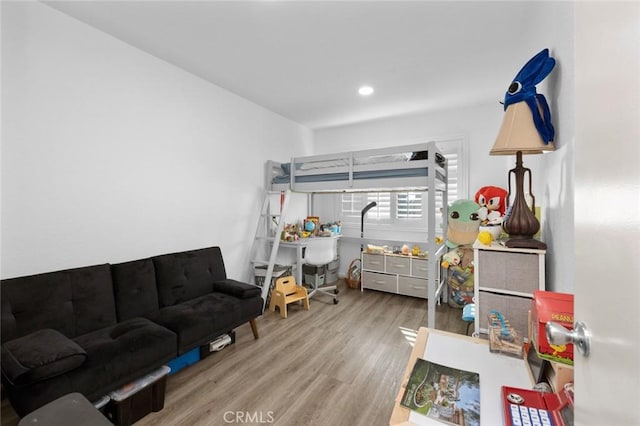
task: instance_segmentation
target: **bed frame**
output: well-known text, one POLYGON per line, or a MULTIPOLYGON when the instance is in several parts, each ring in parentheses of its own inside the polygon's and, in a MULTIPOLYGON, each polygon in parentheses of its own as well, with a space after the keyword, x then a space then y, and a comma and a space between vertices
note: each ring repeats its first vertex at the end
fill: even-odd
POLYGON ((358 191, 367 192, 380 191, 426 190, 429 188, 446 189, 446 161, 436 147, 434 142, 404 146, 301 157, 295 157, 288 163, 269 161, 267 167, 267 184, 270 190, 276 191, 290 189, 295 192, 347 192, 358 191), (429 170, 434 172, 429 176, 429 170))
POLYGON ((444 274, 440 274, 440 258, 447 250, 442 241, 446 238, 447 212, 447 166, 445 157, 439 151, 435 142, 423 143, 379 149, 375 149, 292 158, 290 163, 282 163, 275 161, 268 161, 266 171, 266 187, 268 191, 290 191, 304 193, 355 192, 381 192, 426 191, 428 204, 427 226, 428 276, 428 327, 435 328, 435 311, 436 303, 445 287, 444 274), (441 212, 442 223, 437 227, 437 212, 441 212), (437 191, 443 194, 439 206, 436 195, 437 191))

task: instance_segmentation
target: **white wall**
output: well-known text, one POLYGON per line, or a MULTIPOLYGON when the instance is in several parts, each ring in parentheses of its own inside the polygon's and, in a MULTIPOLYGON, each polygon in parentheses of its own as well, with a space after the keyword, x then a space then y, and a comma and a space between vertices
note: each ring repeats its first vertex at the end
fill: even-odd
POLYGON ((529 48, 533 51, 547 46, 556 61, 556 66, 541 86, 539 91, 544 93, 549 103, 556 132, 555 145, 557 150, 543 156, 535 156, 539 163, 528 162, 531 155, 525 158, 525 165, 533 170, 533 177, 540 185, 535 189, 536 201, 543 209, 542 236, 548 247, 547 254, 547 289, 555 291, 574 293, 574 268, 574 143, 575 131, 574 34, 574 4, 570 2, 544 2, 544 7, 538 9, 539 14, 530 18, 538 23, 534 33, 528 38, 531 42, 529 48))
POLYGON ((311 152, 311 131, 75 20, 39 2, 2 2, 2 195, 1 276, 5 278, 91 264, 132 260, 162 253, 221 245, 229 276, 243 278, 263 192, 264 161, 268 158, 288 158, 294 149, 298 155, 311 152))
MULTIPOLYGON (((556 132, 557 152, 543 156, 525 156, 525 166, 532 170, 533 190, 537 204, 542 207, 542 238, 548 244, 547 277, 548 290, 573 292, 573 140, 574 127, 573 56, 573 5, 569 2, 542 2, 538 11, 540 15, 531 17, 539 23, 529 36, 530 44, 514 49, 513 69, 504 70, 477 70, 477 72, 494 72, 504 75, 505 90, 515 75, 528 59, 545 47, 549 47, 557 62, 556 68, 538 89, 546 96, 551 108, 556 132)), ((323 153, 392 146, 447 137, 453 135, 464 135, 469 147, 469 199, 481 186, 492 185, 508 188, 507 171, 515 166, 515 156, 490 157, 489 153, 502 122, 504 108, 499 104, 505 92, 495 93, 495 100, 489 100, 485 103, 436 112, 397 117, 314 131, 315 153, 323 153)), ((357 256, 358 249, 346 246, 344 250, 348 261, 357 256)), ((340 268, 345 268, 348 263, 343 261, 340 268)))

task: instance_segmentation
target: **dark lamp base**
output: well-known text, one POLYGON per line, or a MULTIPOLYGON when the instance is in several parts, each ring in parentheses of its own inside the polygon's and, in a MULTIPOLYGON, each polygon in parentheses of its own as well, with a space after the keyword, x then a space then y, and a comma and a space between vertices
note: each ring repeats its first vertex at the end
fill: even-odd
POLYGON ((539 241, 532 238, 510 238, 505 242, 505 246, 511 248, 521 248, 532 249, 547 250, 547 245, 543 242, 539 241))

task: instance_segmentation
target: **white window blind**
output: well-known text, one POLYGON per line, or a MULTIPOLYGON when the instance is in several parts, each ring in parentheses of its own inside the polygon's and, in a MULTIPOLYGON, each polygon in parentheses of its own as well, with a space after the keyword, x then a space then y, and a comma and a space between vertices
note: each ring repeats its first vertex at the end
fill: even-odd
POLYGON ((458 138, 449 140, 437 142, 438 147, 447 160, 448 182, 448 202, 449 206, 454 200, 463 199, 467 198, 468 189, 466 184, 468 172, 466 149, 462 138, 458 138))
POLYGON ((371 202, 377 202, 376 206, 368 211, 367 215, 367 219, 379 222, 389 222, 391 215, 391 193, 374 193, 342 193, 342 213, 343 221, 350 222, 360 222, 361 210, 371 202))
POLYGON ((423 193, 421 192, 406 192, 402 193, 396 193, 396 218, 401 219, 416 219, 422 217, 423 201, 422 197, 423 193))

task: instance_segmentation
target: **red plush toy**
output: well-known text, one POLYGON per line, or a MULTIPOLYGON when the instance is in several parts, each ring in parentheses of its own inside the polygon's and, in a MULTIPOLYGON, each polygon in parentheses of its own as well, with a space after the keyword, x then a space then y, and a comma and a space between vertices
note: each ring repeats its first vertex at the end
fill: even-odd
POLYGON ((486 209, 486 215, 489 220, 495 219, 493 216, 503 217, 505 213, 508 193, 505 189, 494 186, 485 186, 478 190, 475 195, 475 202, 481 207, 481 211, 486 209))

